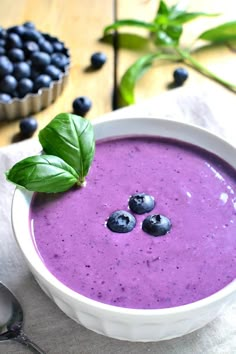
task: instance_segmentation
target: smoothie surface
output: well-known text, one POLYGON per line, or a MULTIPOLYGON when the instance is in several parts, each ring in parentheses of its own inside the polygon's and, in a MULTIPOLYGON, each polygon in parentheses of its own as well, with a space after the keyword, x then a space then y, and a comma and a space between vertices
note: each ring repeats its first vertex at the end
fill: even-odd
POLYGON ((185 143, 163 138, 135 137, 103 141, 96 144, 95 159, 87 177, 86 187, 72 189, 65 193, 52 195, 35 194, 31 204, 30 221, 33 226, 32 234, 38 251, 46 266, 53 275, 70 288, 85 296, 103 303, 129 308, 148 309, 168 308, 194 302, 215 293, 236 278, 236 171, 216 156, 201 149, 185 143), (122 234, 111 232, 106 225, 106 221, 112 212, 119 210, 128 210, 128 198, 136 192, 144 192, 153 196, 156 202, 154 210, 147 214, 135 215, 137 224, 131 232, 122 234), (154 237, 147 234, 141 229, 142 222, 148 214, 161 214, 166 216, 172 221, 172 228, 166 236, 154 237))

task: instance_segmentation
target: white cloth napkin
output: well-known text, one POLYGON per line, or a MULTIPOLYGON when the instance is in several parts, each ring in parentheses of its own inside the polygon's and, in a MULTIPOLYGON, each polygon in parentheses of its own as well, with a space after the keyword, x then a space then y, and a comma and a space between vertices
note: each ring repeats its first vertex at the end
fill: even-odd
MULTIPOLYGON (((152 343, 134 343, 115 340, 93 333, 73 321, 63 314, 51 300, 42 292, 29 271, 13 237, 10 220, 11 203, 14 186, 5 181, 4 172, 16 162, 24 157, 32 155, 40 151, 40 145, 36 139, 32 139, 8 146, 0 149, 0 280, 8 285, 16 294, 23 306, 25 314, 25 324, 24 328, 29 337, 45 350, 49 354, 108 354, 112 353, 127 354, 141 354, 145 353, 154 354, 236 354, 236 303, 222 315, 204 328, 183 337, 167 341, 152 343)), ((205 88, 189 90, 183 88, 173 90, 134 106, 122 109, 105 115, 107 119, 113 116, 130 117, 134 116, 143 117, 149 116, 180 120, 186 122, 190 122, 204 127, 224 137, 230 142, 236 145, 236 99, 219 88, 212 90, 211 86, 205 88)), ((14 341, 10 342, 0 343, 0 354, 26 354, 30 351, 14 341)))

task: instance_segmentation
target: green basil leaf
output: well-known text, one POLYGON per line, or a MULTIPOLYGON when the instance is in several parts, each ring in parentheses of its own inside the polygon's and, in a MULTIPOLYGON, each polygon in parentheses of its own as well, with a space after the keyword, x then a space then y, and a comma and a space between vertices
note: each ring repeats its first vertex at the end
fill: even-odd
POLYGON ((121 27, 128 26, 135 27, 139 27, 147 29, 152 32, 153 32, 157 30, 157 26, 153 23, 150 23, 142 21, 129 19, 123 19, 125 20, 121 20, 117 21, 110 25, 106 26, 104 30, 104 34, 108 34, 106 33, 112 30, 115 30, 121 27))
POLYGON ((183 24, 187 22, 191 21, 199 17, 212 17, 219 16, 219 14, 213 14, 201 12, 183 12, 181 13, 175 14, 174 16, 170 16, 170 23, 172 23, 175 25, 179 24, 183 24))
POLYGON ((73 186, 77 181, 79 177, 73 168, 68 165, 68 164, 58 157, 49 155, 39 155, 26 158, 15 164, 11 169, 6 172, 6 176, 7 180, 17 185, 25 188, 30 191, 50 193, 63 192, 67 190, 73 186))
POLYGON ((132 65, 129 68, 122 77, 119 88, 119 92, 121 97, 122 104, 129 105, 133 104, 135 102, 134 91, 135 84, 140 77, 146 72, 148 68, 150 68, 156 56, 156 54, 149 54, 140 58, 132 65))
POLYGON ((157 11, 157 15, 168 15, 170 10, 169 9, 168 5, 162 0, 161 0, 159 4, 158 10, 157 11))
POLYGON ((58 156, 71 166, 78 173, 81 183, 87 174, 94 157, 95 148, 94 133, 93 128, 89 120, 72 114, 63 113, 58 115, 44 128, 39 133, 39 140, 46 154, 58 156))
POLYGON ((228 22, 208 30, 202 33, 198 38, 201 39, 213 42, 222 42, 230 40, 236 39, 236 21, 231 21, 233 22, 228 22))
POLYGON ((175 45, 179 43, 179 40, 183 31, 182 26, 169 26, 164 30, 160 29, 160 30, 156 32, 155 37, 155 41, 156 45, 174 46, 175 45))

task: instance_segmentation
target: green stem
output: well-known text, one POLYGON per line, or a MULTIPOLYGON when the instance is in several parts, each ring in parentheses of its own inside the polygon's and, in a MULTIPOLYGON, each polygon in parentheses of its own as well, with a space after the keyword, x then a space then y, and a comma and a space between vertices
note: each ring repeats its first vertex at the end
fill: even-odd
POLYGON ((221 84, 229 89, 233 91, 236 91, 236 85, 229 82, 221 78, 209 70, 201 64, 195 59, 187 52, 179 48, 176 48, 176 50, 186 64, 189 64, 198 71, 202 73, 204 75, 212 79, 221 84))

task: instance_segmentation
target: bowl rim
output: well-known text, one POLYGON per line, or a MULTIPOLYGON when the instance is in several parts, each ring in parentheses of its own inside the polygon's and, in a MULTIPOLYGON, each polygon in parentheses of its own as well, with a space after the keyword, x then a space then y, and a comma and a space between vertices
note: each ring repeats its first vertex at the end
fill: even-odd
MULTIPOLYGON (((29 212, 30 203, 33 193, 17 186, 14 191, 11 207, 11 221, 14 237, 20 249, 28 263, 33 269, 35 273, 45 280, 49 286, 54 287, 59 292, 75 301, 78 301, 97 310, 100 310, 109 313, 115 313, 128 316, 143 316, 151 318, 158 316, 169 316, 187 313, 201 309, 203 309, 220 301, 236 292, 236 279, 215 293, 209 296, 191 303, 174 307, 157 309, 144 309, 128 308, 116 306, 97 301, 80 294, 77 292, 71 289, 59 280, 47 269, 35 247, 32 236, 31 237, 37 259, 41 264, 43 271, 38 269, 37 268, 34 263, 35 259, 25 252, 24 245, 24 235, 22 237, 16 228, 15 221, 18 210, 16 207, 18 197, 27 196, 30 198, 27 206, 29 212)), ((180 122, 172 119, 148 117, 135 117, 131 118, 119 117, 114 117, 109 119, 102 117, 92 120, 92 125, 97 125, 117 121, 132 120, 141 121, 146 120, 162 122, 162 124, 178 125, 183 128, 194 130, 221 142, 233 151, 234 149, 236 153, 236 148, 218 135, 206 129, 191 123, 180 122)), ((156 133, 151 136, 158 136, 156 133)))

